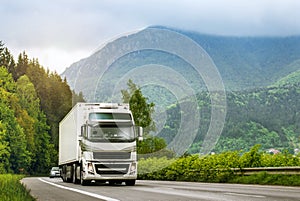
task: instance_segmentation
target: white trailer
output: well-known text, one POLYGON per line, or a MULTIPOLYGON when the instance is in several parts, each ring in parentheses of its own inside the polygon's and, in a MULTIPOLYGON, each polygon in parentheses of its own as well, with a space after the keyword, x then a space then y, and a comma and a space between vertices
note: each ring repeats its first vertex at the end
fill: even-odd
POLYGON ((93 181, 108 182, 112 184, 125 182, 126 185, 135 185, 135 181, 137 177, 137 167, 136 138, 142 136, 142 127, 135 128, 133 117, 128 104, 106 103, 77 103, 59 124, 59 166, 61 170, 61 178, 66 182, 80 183, 84 185, 88 184, 93 181))

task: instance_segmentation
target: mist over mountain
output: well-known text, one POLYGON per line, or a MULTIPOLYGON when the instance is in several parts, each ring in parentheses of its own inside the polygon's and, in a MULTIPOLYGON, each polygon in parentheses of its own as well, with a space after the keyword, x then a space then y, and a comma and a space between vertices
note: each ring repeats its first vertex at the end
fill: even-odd
MULTIPOLYGON (((280 37, 235 37, 208 35, 195 32, 163 27, 154 27, 158 29, 165 29, 177 32, 186 36, 198 43, 208 54, 216 66, 223 80, 226 90, 241 90, 265 87, 271 85, 280 79, 300 69, 300 36, 280 37)), ((112 49, 116 43, 126 46, 126 41, 131 35, 121 37, 114 41, 107 44, 100 50, 89 57, 76 62, 66 69, 62 76, 66 78, 71 88, 77 92, 82 91, 87 101, 107 101, 111 99, 111 94, 115 87, 116 82, 120 82, 124 75, 138 67, 153 64, 170 67, 182 75, 192 88, 197 92, 205 90, 205 85, 201 77, 194 71, 192 66, 179 57, 170 53, 162 51, 148 49, 135 51, 118 58, 99 76, 98 72, 100 71, 107 60, 114 52, 105 52, 104 49, 112 49)), ((140 36, 139 43, 143 43, 143 34, 148 28, 139 32, 140 36)), ((161 77, 155 79, 164 79, 164 75, 160 74, 161 77)), ((165 80, 173 84, 174 80, 165 80)), ((159 91, 164 89, 150 89, 153 90, 159 91)), ((118 49, 113 50, 118 52, 118 49)))

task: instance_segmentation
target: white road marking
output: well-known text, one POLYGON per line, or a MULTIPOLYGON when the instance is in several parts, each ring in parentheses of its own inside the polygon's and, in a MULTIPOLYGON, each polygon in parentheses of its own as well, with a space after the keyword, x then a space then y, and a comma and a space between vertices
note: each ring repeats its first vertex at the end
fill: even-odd
POLYGON ((98 194, 92 193, 77 189, 64 186, 53 183, 40 178, 38 179, 43 182, 54 186, 60 188, 76 192, 82 194, 90 196, 95 198, 102 199, 108 201, 120 201, 120 200, 112 198, 105 196, 100 195, 98 194))
POLYGON ((265 198, 266 196, 259 195, 247 194, 237 193, 233 193, 227 192, 229 193, 225 193, 223 194, 230 195, 241 196, 250 197, 261 198, 265 198))

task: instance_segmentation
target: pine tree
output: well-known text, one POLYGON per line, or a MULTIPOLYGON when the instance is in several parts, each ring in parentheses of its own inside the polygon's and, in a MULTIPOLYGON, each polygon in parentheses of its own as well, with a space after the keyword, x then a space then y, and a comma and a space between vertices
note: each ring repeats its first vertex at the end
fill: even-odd
POLYGON ((12 55, 8 49, 9 48, 4 47, 4 45, 0 40, 0 66, 1 66, 5 67, 8 71, 10 74, 11 72, 14 78, 14 75, 16 71, 15 66, 15 62, 12 55))
POLYGON ((25 74, 29 65, 29 60, 27 55, 24 50, 23 53, 18 55, 18 61, 16 67, 16 73, 15 80, 16 80, 20 77, 25 74))

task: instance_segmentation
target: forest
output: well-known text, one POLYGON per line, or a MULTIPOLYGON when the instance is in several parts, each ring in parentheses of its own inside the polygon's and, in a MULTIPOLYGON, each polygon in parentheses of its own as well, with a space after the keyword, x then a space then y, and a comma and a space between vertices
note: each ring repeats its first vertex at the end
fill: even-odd
POLYGON ((8 48, 0 41, 0 140, 0 173, 18 173, 29 174, 46 173, 49 171, 49 167, 57 165, 58 135, 58 123, 71 108, 74 103, 83 100, 83 97, 72 92, 66 81, 61 78, 57 73, 46 70, 39 64, 38 59, 29 59, 27 54, 23 52, 19 54, 17 61, 15 61, 8 48))
MULTIPOLYGON (((294 75, 292 81, 286 78, 284 84, 281 80, 277 83, 269 87, 260 88, 241 91, 227 91, 226 100, 227 105, 225 110, 227 110, 224 128, 215 148, 211 151, 219 153, 226 151, 242 150, 247 151, 256 144, 260 144, 262 149, 266 151, 273 149, 280 151, 288 150, 291 154, 297 154, 300 148, 300 112, 299 114, 300 105, 299 101, 300 97, 300 82, 295 82, 294 75)), ((207 132, 211 116, 211 109, 210 96, 208 92, 202 92, 197 95, 197 97, 201 119, 200 126, 197 135, 191 147, 187 151, 190 153, 201 153, 200 149, 203 139, 207 132)), ((159 135, 169 142, 173 139, 177 132, 180 125, 180 109, 179 104, 173 104, 167 111, 167 121, 165 126, 159 135)))

